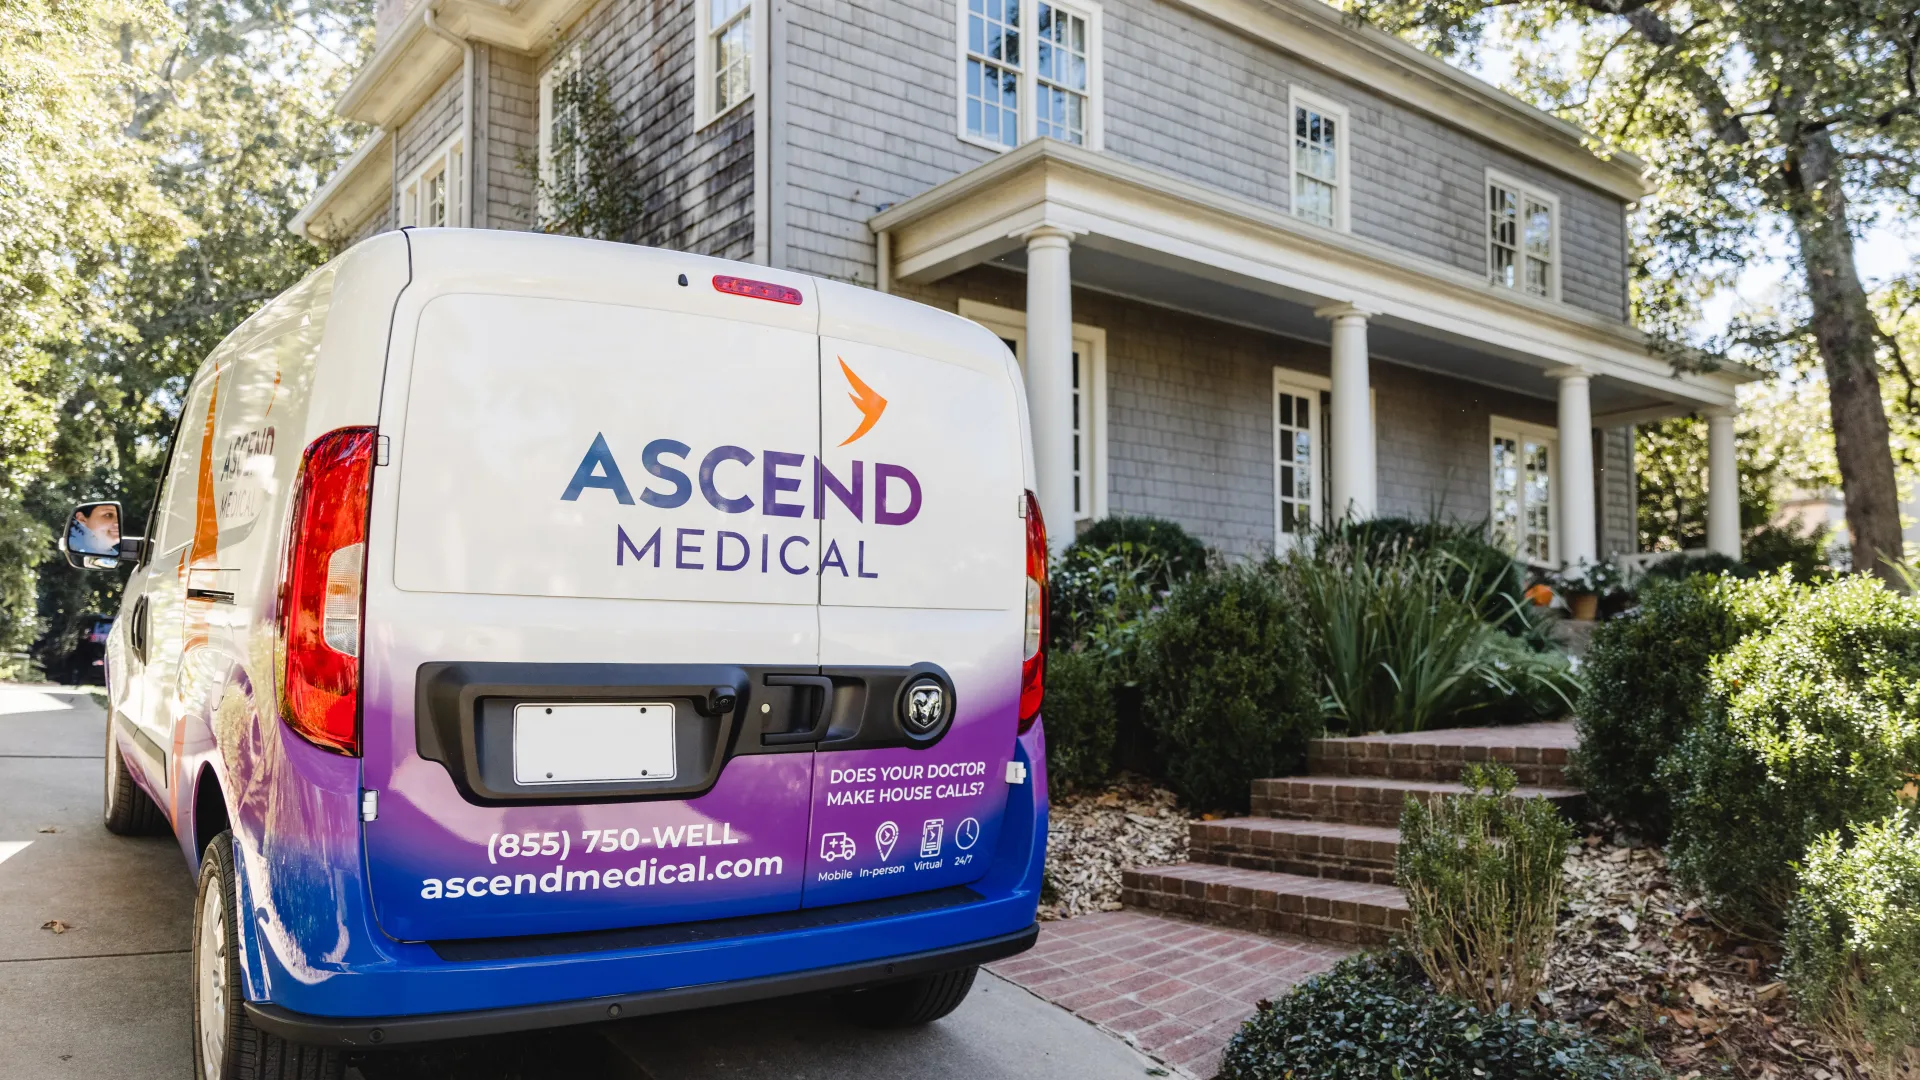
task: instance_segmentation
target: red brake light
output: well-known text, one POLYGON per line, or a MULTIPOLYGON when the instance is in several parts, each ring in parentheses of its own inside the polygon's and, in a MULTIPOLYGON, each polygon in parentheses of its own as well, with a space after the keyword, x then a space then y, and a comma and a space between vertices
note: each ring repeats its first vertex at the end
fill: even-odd
POLYGON ((793 305, 803 304, 803 297, 800 291, 792 287, 754 280, 717 274, 712 280, 714 288, 719 292, 793 305))
POLYGON ((1036 496, 1030 490, 1026 494, 1026 622, 1019 710, 1019 732, 1025 733, 1039 716, 1043 698, 1049 625, 1048 580, 1048 551, 1045 527, 1036 496))
POLYGON ((323 435, 306 449, 295 486, 280 589, 280 641, 283 662, 282 717, 295 732, 319 747, 350 755, 359 755, 359 661, 368 505, 376 435, 374 428, 342 428, 323 435))

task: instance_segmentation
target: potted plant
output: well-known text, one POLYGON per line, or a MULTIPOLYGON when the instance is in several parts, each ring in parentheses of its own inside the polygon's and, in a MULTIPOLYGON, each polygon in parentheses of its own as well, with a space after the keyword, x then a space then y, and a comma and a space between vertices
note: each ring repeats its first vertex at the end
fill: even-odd
POLYGON ((1566 600, 1570 616, 1575 620, 1590 621, 1596 618, 1601 600, 1619 591, 1624 585, 1620 571, 1609 562, 1593 563, 1583 559, 1547 575, 1547 583, 1566 600))

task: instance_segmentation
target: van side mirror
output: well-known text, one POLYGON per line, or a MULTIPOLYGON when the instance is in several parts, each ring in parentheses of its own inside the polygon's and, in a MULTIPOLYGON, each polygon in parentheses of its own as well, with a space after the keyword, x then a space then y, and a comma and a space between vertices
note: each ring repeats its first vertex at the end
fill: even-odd
POLYGON ((84 569, 114 569, 124 564, 137 563, 145 549, 144 539, 122 536, 120 529, 122 514, 121 504, 116 501, 98 501, 81 504, 70 514, 58 545, 71 566, 84 569))

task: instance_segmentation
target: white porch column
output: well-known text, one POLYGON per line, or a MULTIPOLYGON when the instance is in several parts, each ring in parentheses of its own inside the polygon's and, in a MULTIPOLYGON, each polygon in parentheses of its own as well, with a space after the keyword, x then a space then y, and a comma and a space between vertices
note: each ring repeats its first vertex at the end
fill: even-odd
POLYGON ((1740 512, 1733 409, 1707 409, 1708 431, 1708 479, 1707 548, 1738 560, 1741 556, 1740 512))
POLYGON ((1048 533, 1049 547, 1057 555, 1075 539, 1072 408, 1073 361, 1070 258, 1071 232, 1051 226, 1041 226, 1023 234, 1027 244, 1027 307, 1025 380, 1031 420, 1037 483, 1036 494, 1048 533))
POLYGON ((1351 514, 1356 519, 1371 518, 1376 512, 1376 467, 1367 336, 1368 312, 1347 303, 1319 309, 1315 314, 1331 321, 1331 401, 1329 425, 1331 507, 1336 520, 1351 514))
POLYGON ((1590 393, 1590 374, 1583 368, 1567 367, 1551 372, 1559 381, 1558 406, 1558 440, 1559 468, 1555 478, 1559 508, 1559 554, 1563 563, 1598 562, 1598 550, 1590 393))

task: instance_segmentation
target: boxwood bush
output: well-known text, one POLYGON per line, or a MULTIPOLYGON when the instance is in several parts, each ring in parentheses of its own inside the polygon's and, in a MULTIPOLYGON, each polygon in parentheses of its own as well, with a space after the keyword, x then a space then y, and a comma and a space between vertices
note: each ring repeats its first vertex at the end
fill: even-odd
POLYGON ((1711 664, 1712 714, 1686 734, 1661 769, 1675 800, 1670 861, 1679 878, 1712 897, 1724 913, 1764 925, 1776 925, 1793 893, 1793 868, 1819 835, 1890 815, 1910 777, 1920 772, 1920 599, 1893 593, 1872 577, 1853 576, 1804 594, 1766 628, 1751 634, 1711 664))
POLYGON ((1099 786, 1112 776, 1117 729, 1115 704, 1107 664, 1095 653, 1073 649, 1057 649, 1049 653, 1043 711, 1049 786, 1060 792, 1099 786))
POLYGON ((1686 733, 1706 721, 1709 702, 1708 664, 1748 634, 1768 624, 1805 591, 1781 577, 1749 583, 1718 575, 1649 577, 1642 583, 1637 609, 1598 625, 1581 664, 1585 687, 1575 711, 1581 740, 1572 760, 1591 807, 1654 839, 1664 838, 1671 824, 1671 797, 1659 777, 1661 766, 1686 733))
POLYGON ((1275 563, 1231 565, 1187 580, 1167 596, 1163 607, 1141 626, 1133 668, 1142 690, 1143 716, 1172 788, 1197 807, 1246 809, 1251 779, 1294 772, 1304 765, 1307 742, 1321 731, 1320 705, 1307 655, 1304 618, 1275 563))
POLYGON ((1104 550, 1124 543, 1141 552, 1151 554, 1164 569, 1164 575, 1155 583, 1163 591, 1183 579, 1205 570, 1209 557, 1207 546, 1177 523, 1155 517, 1115 515, 1093 522, 1068 549, 1069 553, 1077 549, 1104 550))
POLYGON ((1277 1002, 1264 1002, 1228 1044, 1218 1080, 1628 1080, 1655 1080, 1666 1075, 1654 1064, 1640 1057, 1611 1052, 1607 1046, 1570 1028, 1503 1005, 1491 1013, 1434 992, 1422 979, 1418 965, 1402 952, 1357 955, 1299 985, 1277 1002))
POLYGON ((1886 819, 1858 827, 1850 845, 1838 831, 1823 836, 1810 848, 1801 871, 1799 892, 1788 921, 1786 975, 1799 1013, 1888 1074, 1902 1063, 1920 1076, 1920 816, 1904 807, 1886 819))

